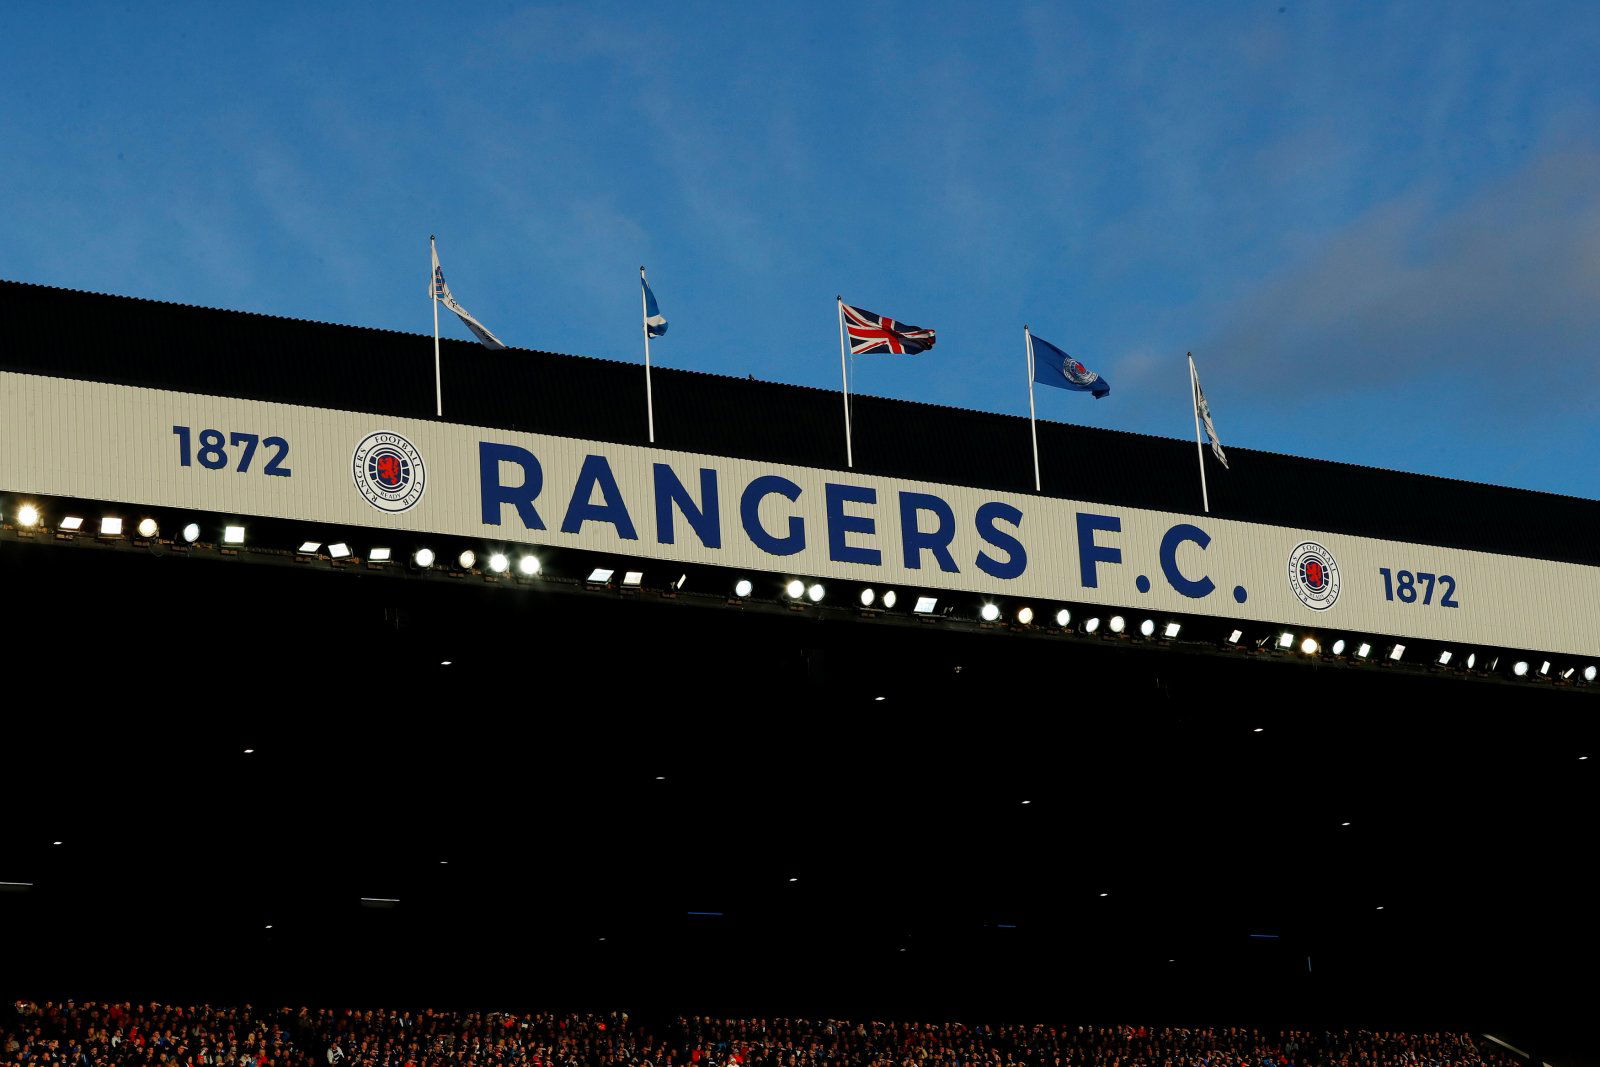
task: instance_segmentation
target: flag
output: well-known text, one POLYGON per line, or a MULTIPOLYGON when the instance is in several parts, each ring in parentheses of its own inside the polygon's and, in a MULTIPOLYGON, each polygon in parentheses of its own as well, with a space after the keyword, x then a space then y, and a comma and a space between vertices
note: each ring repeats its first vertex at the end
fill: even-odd
POLYGON ((851 343, 850 351, 852 355, 867 354, 917 354, 932 348, 935 343, 935 330, 907 325, 901 322, 841 303, 845 327, 851 343))
POLYGON ((503 349, 507 347, 457 302, 445 281, 435 247, 432 254, 433 274, 432 297, 457 315, 485 347, 492 349, 503 349))
POLYGON ((1111 390, 1109 383, 1097 373, 1088 370, 1083 364, 1055 346, 1035 335, 1032 338, 1034 357, 1033 381, 1039 384, 1074 391, 1087 391, 1096 399, 1106 397, 1111 390))
POLYGON ((1191 354, 1190 359, 1193 374, 1195 407, 1199 416, 1202 421, 1216 459, 1227 469, 1228 464, 1217 434, 1208 405, 1199 382, 1197 371, 1193 371, 1193 360, 1191 354))
POLYGON ((660 312, 653 293, 645 279, 644 268, 641 266, 641 284, 643 288, 644 306, 644 324, 648 336, 652 338, 658 338, 664 335, 668 326, 667 321, 660 312))

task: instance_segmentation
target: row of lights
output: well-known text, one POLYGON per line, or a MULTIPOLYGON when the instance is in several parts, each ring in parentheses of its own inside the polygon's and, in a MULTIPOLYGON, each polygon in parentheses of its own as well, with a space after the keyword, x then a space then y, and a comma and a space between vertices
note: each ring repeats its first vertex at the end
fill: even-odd
MULTIPOLYGON (((1340 637, 1326 650, 1333 656, 1344 656, 1348 650, 1358 661, 1372 658, 1374 647, 1368 640, 1351 643, 1340 637)), ((1440 649, 1434 661, 1435 666, 1446 667, 1457 662, 1468 671, 1476 670, 1478 661, 1477 652, 1471 652, 1461 661, 1451 649, 1440 649)), ((1299 649, 1305 656, 1317 656, 1324 650, 1315 637, 1305 636, 1299 640, 1299 649)), ((1283 630, 1272 640, 1277 650, 1286 651, 1296 646, 1296 634, 1283 630)), ((1389 647, 1384 657, 1390 662, 1401 662, 1407 650, 1405 644, 1397 642, 1389 647)), ((1516 678, 1526 677, 1532 669, 1531 661, 1517 660, 1512 663, 1511 672, 1516 678)), ((1600 675, 1600 667, 1590 663, 1583 668, 1581 676, 1586 683, 1594 683, 1600 675)), ((1244 642, 1244 632, 1236 628, 1229 635, 1227 644, 1237 646, 1244 642)), ((1551 677, 1552 661, 1542 660, 1537 672, 1539 677, 1551 677)), ((1570 682, 1578 673, 1577 666, 1571 666, 1558 674, 1562 679, 1570 682)), ((1500 656, 1489 660, 1485 670, 1491 672, 1497 669, 1500 656)), ((1258 644, 1264 644, 1269 639, 1264 639, 1258 644)))

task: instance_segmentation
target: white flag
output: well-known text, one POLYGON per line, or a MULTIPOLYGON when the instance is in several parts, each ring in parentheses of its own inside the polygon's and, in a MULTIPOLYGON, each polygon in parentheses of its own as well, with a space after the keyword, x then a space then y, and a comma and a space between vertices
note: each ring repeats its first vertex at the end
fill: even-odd
POLYGON ((1194 385, 1194 402, 1197 413, 1202 421, 1215 457, 1227 469, 1228 464, 1217 434, 1208 405, 1199 382, 1197 371, 1194 371, 1193 359, 1191 354, 1190 359, 1194 385))
POLYGON ((431 243, 433 272, 432 297, 458 316, 480 341, 486 347, 492 349, 506 349, 505 345, 456 301, 444 279, 436 249, 431 243))

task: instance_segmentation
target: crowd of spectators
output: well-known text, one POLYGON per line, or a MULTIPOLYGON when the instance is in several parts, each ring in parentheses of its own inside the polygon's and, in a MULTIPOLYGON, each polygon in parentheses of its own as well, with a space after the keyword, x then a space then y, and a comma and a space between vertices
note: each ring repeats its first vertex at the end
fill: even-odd
POLYGON ((845 1020, 681 1018, 654 1027, 621 1012, 598 1014, 343 1010, 71 1002, 16 1003, 14 1015, 0 1018, 0 1067, 1516 1067, 1519 1061, 1465 1033, 1199 1027, 996 1025, 845 1020))

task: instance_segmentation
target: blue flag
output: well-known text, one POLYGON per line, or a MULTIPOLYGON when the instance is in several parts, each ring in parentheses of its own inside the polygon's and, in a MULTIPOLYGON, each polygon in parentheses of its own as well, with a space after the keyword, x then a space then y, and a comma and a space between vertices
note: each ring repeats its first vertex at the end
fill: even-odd
POLYGON ((1108 382, 1098 374, 1087 369, 1083 364, 1055 346, 1036 336, 1032 336, 1034 359, 1034 381, 1039 384, 1069 390, 1090 392, 1095 399, 1107 396, 1111 390, 1108 382))
POLYGON ((660 312, 655 298, 645 279, 643 267, 641 270, 641 283, 643 287, 644 309, 644 323, 647 335, 652 338, 658 338, 664 335, 667 330, 667 321, 660 312))

